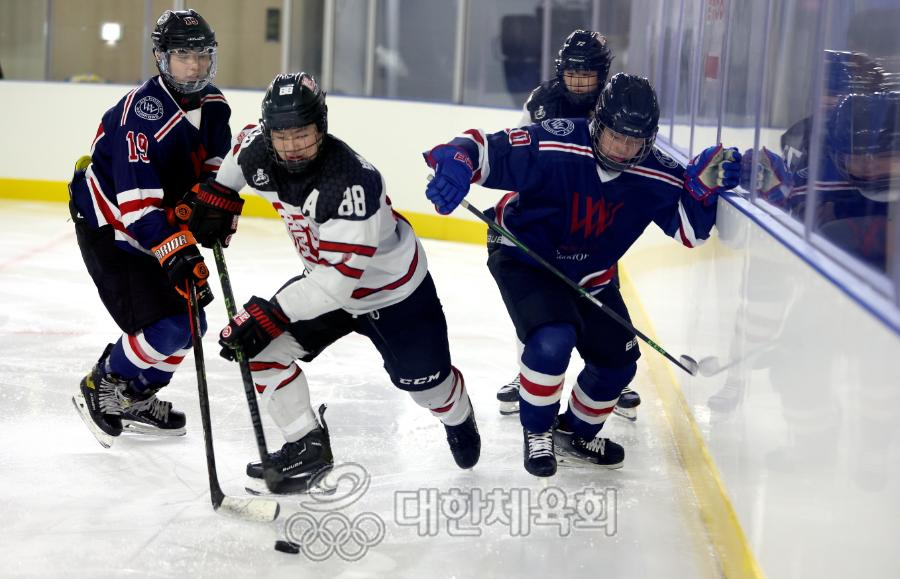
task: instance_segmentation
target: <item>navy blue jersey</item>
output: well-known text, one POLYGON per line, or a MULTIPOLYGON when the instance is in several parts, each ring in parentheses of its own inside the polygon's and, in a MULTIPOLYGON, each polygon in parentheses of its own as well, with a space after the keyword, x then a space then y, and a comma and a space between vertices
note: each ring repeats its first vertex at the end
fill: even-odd
POLYGON ((91 227, 113 226, 117 245, 132 252, 149 253, 150 248, 176 231, 167 221, 164 209, 173 207, 194 184, 215 174, 231 144, 230 108, 221 92, 210 84, 201 93, 199 108, 189 111, 182 111, 157 75, 130 92, 104 114, 91 147, 91 163, 84 175, 85 181, 73 180, 72 191, 74 203, 91 227))
MULTIPOLYGON (((616 263, 651 222, 687 247, 694 247, 708 238, 716 216, 715 202, 707 206, 693 198, 683 185, 684 168, 657 148, 642 163, 624 172, 608 172, 599 167, 593 154, 587 121, 571 119, 549 119, 539 124, 487 134, 478 130, 469 130, 449 143, 466 149, 474 164, 473 182, 489 188, 516 191, 506 194, 495 207, 495 220, 516 235, 526 245, 583 287, 592 291, 605 286, 614 276, 616 263)), ((496 240, 520 259, 529 261, 526 255, 506 240, 496 240)))

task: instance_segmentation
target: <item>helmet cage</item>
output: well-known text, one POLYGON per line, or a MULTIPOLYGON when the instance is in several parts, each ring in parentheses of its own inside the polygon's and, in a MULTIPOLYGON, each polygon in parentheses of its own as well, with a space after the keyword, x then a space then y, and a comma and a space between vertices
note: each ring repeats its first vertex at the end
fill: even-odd
POLYGON ((302 173, 318 158, 327 130, 327 106, 325 102, 325 93, 320 90, 314 78, 306 73, 279 75, 270 86, 263 101, 261 112, 260 126, 268 148, 276 163, 290 173, 302 173), (316 143, 316 155, 308 159, 283 159, 275 148, 272 139, 272 131, 303 127, 314 124, 318 132, 316 143))
POLYGON ((174 48, 164 51, 157 51, 159 73, 164 77, 168 84, 183 94, 193 94, 201 91, 213 81, 217 71, 217 46, 213 45, 197 49, 174 48), (200 78, 188 81, 179 80, 172 74, 171 61, 172 55, 193 55, 198 58, 209 57, 209 67, 205 74, 200 78))
POLYGON ((651 152, 655 142, 657 129, 648 137, 622 134, 595 117, 589 125, 592 141, 593 152, 598 163, 603 167, 608 170, 621 172, 636 166, 645 160, 651 152), (602 149, 602 139, 605 131, 609 131, 620 138, 624 138, 627 143, 639 144, 636 153, 627 159, 614 159, 602 149))

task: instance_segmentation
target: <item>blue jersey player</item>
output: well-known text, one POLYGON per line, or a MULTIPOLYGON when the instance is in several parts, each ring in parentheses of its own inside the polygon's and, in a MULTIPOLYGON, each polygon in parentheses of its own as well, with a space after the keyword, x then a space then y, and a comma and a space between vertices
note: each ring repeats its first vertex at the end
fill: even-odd
MULTIPOLYGON (((435 174, 425 193, 442 215, 452 212, 474 183, 490 188, 510 190, 496 205, 494 219, 529 247, 625 319, 629 315, 613 279, 616 263, 651 222, 684 245, 692 248, 708 238, 715 221, 717 192, 737 185, 740 169, 738 152, 718 145, 705 150, 684 169, 654 146, 659 112, 655 93, 646 79, 618 73, 600 93, 593 120, 547 119, 540 124, 488 134, 473 129, 425 154, 435 174)), ((488 264, 524 348, 520 361, 520 415, 524 436, 524 467, 534 476, 550 476, 556 472, 556 454, 616 469, 625 462, 622 446, 597 436, 623 389, 634 379, 639 350, 635 335, 614 321, 507 240, 491 236, 488 264), (565 372, 575 348, 586 364, 571 392, 566 412, 558 416, 565 372)))
POLYGON ((196 285, 203 306, 213 298, 206 281, 209 274, 196 243, 227 242, 243 202, 202 184, 217 171, 230 146, 230 109, 221 92, 210 83, 215 75, 217 43, 211 26, 194 10, 165 11, 151 33, 159 74, 132 90, 104 114, 92 143, 90 157, 80 159, 70 186, 70 207, 82 256, 103 303, 123 333, 115 343, 107 346, 94 368, 85 376, 73 401, 85 423, 105 448, 124 430, 161 435, 184 435, 186 416, 155 395, 169 381, 192 343, 186 300, 190 282, 196 285), (192 207, 191 230, 184 224, 192 207))

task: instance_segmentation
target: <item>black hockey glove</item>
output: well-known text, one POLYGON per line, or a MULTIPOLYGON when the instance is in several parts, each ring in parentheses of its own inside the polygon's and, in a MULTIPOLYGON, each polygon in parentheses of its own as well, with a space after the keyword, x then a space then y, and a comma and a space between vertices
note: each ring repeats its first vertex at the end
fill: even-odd
POLYGON ((207 182, 195 184, 192 188, 177 205, 174 212, 175 218, 180 224, 186 224, 200 245, 211 249, 218 241, 224 247, 228 247, 231 237, 235 233, 244 202, 237 192, 211 179, 207 182))
POLYGON ((257 355, 273 340, 282 334, 291 322, 274 299, 270 301, 254 296, 244 305, 244 309, 234 316, 226 327, 220 331, 219 342, 222 347, 220 354, 223 358, 233 361, 236 359, 236 350, 241 348, 247 360, 251 359, 257 355))
POLYGON ((152 250, 176 291, 186 299, 190 297, 188 286, 188 281, 193 281, 197 289, 198 303, 202 308, 207 305, 214 299, 211 290, 207 282, 209 271, 190 231, 179 231, 164 240, 152 250))

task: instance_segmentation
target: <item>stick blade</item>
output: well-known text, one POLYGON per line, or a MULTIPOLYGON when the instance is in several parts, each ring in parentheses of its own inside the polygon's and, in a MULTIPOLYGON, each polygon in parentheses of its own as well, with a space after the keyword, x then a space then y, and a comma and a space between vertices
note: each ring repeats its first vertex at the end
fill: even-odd
POLYGON ((271 522, 277 519, 280 512, 280 504, 276 501, 271 499, 250 497, 251 498, 241 498, 229 496, 225 496, 222 502, 216 510, 218 512, 236 518, 252 522, 271 522))
POLYGON ((691 357, 686 355, 679 356, 679 361, 690 375, 695 376, 697 375, 699 370, 699 366, 698 362, 691 357))

